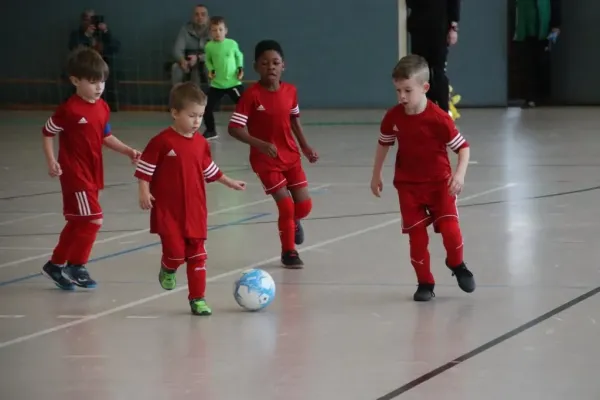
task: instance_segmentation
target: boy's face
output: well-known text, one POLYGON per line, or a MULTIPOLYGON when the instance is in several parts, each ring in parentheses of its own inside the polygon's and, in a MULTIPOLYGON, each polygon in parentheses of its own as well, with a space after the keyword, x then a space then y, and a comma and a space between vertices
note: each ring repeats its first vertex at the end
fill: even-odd
POLYGON ((174 123, 178 131, 185 133, 191 133, 195 132, 200 128, 205 110, 205 106, 195 103, 188 103, 186 107, 180 110, 171 110, 171 114, 174 120, 174 123))
POLYGON ((398 102, 404 105, 405 108, 412 110, 418 107, 422 102, 430 86, 428 82, 421 83, 414 76, 409 79, 393 80, 393 83, 397 94, 398 102))
POLYGON ((284 63, 282 58, 280 54, 274 50, 270 50, 263 53, 255 63, 255 70, 260 76, 261 81, 268 83, 278 83, 281 79, 282 72, 284 67, 284 63))
POLYGON ((76 93, 81 97, 90 102, 94 102, 101 98, 103 92, 105 87, 105 82, 101 81, 91 81, 87 79, 81 79, 74 77, 70 77, 71 82, 76 88, 76 93))
POLYGON ((218 41, 223 41, 226 36, 228 31, 226 26, 222 23, 218 23, 220 24, 213 24, 211 27, 211 35, 213 40, 218 41))

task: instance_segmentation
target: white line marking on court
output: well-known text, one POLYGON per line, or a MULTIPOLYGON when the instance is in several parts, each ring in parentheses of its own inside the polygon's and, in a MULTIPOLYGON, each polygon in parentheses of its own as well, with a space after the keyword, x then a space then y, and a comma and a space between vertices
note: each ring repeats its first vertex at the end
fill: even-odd
POLYGON ((18 222, 39 218, 52 215, 55 215, 55 213, 44 213, 40 214, 30 215, 10 220, 2 221, 0 222, 0 226, 3 226, 12 224, 18 222))
POLYGON ((42 251, 53 250, 53 248, 39 247, 12 247, 8 246, 10 247, 0 247, 0 250, 5 250, 24 251, 42 251))
POLYGON ((468 164, 478 164, 478 161, 472 160, 474 161, 469 161, 468 164))
MULTIPOLYGON (((208 213, 208 216, 213 216, 249 207, 256 205, 273 201, 271 196, 264 199, 229 207, 208 213)), ((41 254, 20 259, 0 264, 0 269, 17 265, 36 260, 43 259, 52 255, 52 252, 41 254)), ((141 234, 148 233, 150 229, 144 229, 108 237, 95 242, 94 246, 105 243, 141 234)), ((312 192, 330 186, 329 184, 322 184, 309 189, 312 192)))
POLYGON ((126 316, 127 319, 158 319, 159 317, 160 316, 146 315, 147 316, 141 315, 129 315, 131 316, 126 316))
POLYGON ((89 315, 59 315, 55 318, 62 319, 81 319, 86 317, 89 315))
POLYGON ((26 316, 24 315, 0 315, 0 319, 18 319, 23 318, 26 316))
POLYGON ((67 359, 104 359, 109 357, 105 355, 64 355, 66 356, 62 356, 62 358, 67 359))
MULTIPOLYGON (((184 290, 189 290, 186 284, 172 290, 163 292, 134 301, 94 314, 89 315, 84 318, 18 337, 14 339, 0 343, 0 349, 17 344, 88 322, 126 310, 184 290)), ((301 251, 308 251, 316 249, 373 231, 395 224, 402 220, 398 217, 383 223, 378 224, 313 244, 300 248, 301 251)), ((207 283, 213 282, 229 276, 236 275, 247 269, 257 268, 281 260, 279 255, 243 267, 207 278, 207 283)), ((469 200, 509 188, 516 184, 510 183, 508 184, 462 198, 460 201, 469 200)))

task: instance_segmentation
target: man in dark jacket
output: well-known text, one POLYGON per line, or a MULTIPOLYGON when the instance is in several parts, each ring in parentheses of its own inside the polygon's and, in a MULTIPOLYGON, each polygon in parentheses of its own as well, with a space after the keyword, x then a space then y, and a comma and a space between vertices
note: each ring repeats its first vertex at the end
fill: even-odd
POLYGON ((460 0, 406 0, 407 7, 410 11, 407 23, 407 27, 410 34, 411 44, 411 53, 424 57, 430 66, 430 89, 427 96, 445 111, 449 112, 449 83, 446 74, 446 69, 448 46, 456 44, 458 36, 458 25, 460 17, 460 0))

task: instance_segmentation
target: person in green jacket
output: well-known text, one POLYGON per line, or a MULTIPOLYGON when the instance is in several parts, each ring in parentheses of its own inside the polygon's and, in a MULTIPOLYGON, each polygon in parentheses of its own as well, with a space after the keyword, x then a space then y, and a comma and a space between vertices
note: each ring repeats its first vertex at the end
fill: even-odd
POLYGON ((556 40, 560 33, 561 19, 561 0, 516 0, 516 15, 514 41, 522 43, 523 57, 523 64, 525 76, 527 81, 526 96, 523 108, 535 107, 537 103, 549 97, 551 83, 548 59, 550 47, 556 40))
POLYGON ((215 127, 214 110, 224 95, 227 94, 232 101, 237 104, 243 91, 243 86, 241 81, 244 75, 243 66, 244 57, 236 41, 232 39, 226 38, 227 32, 227 28, 224 17, 211 17, 210 26, 212 40, 205 45, 205 61, 210 81, 210 85, 204 117, 206 128, 204 133, 204 137, 209 140, 214 139, 218 136, 215 127))

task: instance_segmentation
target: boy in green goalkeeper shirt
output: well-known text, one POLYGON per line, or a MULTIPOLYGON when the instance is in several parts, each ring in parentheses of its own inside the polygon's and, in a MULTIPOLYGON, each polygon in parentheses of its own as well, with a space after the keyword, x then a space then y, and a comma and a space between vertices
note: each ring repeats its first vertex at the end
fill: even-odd
POLYGON ((227 28, 223 17, 213 17, 210 21, 210 28, 212 39, 205 46, 205 61, 211 82, 204 117, 206 128, 204 136, 207 140, 215 139, 218 136, 216 132, 214 116, 213 111, 224 95, 227 94, 233 102, 237 104, 243 91, 242 81, 243 75, 243 54, 240 50, 237 41, 225 37, 227 34, 227 28))

